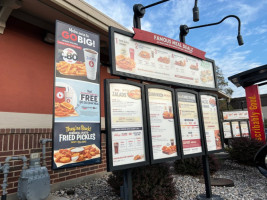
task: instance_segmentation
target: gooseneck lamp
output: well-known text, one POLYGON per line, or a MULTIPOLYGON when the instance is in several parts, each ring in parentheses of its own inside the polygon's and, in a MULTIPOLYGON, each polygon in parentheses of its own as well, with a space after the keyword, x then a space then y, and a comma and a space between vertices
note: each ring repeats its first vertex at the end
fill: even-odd
POLYGON ((199 21, 199 7, 198 9, 197 4, 198 0, 195 0, 195 4, 193 8, 193 21, 195 22, 199 21))
POLYGON ((180 25, 180 33, 179 37, 181 42, 185 43, 185 37, 189 32, 190 29, 192 29, 204 27, 210 26, 217 25, 221 23, 226 19, 232 17, 237 19, 238 21, 238 33, 237 38, 239 46, 243 45, 244 44, 243 39, 240 33, 241 26, 241 22, 239 18, 235 15, 229 15, 225 17, 220 21, 215 23, 213 23, 202 25, 197 26, 189 27, 186 25, 180 25))
MULTIPOLYGON (((145 14, 145 9, 148 8, 152 7, 159 4, 169 1, 170 0, 162 0, 157 2, 156 2, 152 4, 145 6, 144 6, 141 4, 135 4, 133 7, 134 14, 133 21, 133 26, 136 28, 141 29, 141 19, 145 14)), ((193 10, 193 21, 195 21, 195 22, 199 21, 199 10, 197 6, 197 1, 199 0, 195 0, 195 4, 193 10)))

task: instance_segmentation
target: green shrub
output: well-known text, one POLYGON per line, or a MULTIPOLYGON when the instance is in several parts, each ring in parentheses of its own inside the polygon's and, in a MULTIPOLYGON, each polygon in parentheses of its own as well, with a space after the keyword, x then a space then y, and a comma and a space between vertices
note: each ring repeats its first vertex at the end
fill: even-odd
MULTIPOLYGON (((200 155, 199 157, 195 157, 187 158, 180 160, 175 161, 174 164, 174 169, 177 174, 190 175, 195 176, 202 175, 203 173, 202 157, 200 155)), ((209 155, 208 158, 209 164, 210 174, 213 174, 220 169, 220 164, 214 155, 209 155)))
MULTIPOLYGON (((175 198, 177 192, 175 188, 175 184, 171 175, 169 167, 167 164, 157 164, 155 165, 147 166, 143 167, 133 168, 132 173, 132 185, 133 199, 138 200, 155 200, 153 199, 162 200, 170 200, 175 198)), ((114 171, 109 177, 107 182, 119 196, 120 193, 120 186, 123 185, 123 175, 124 171, 114 171)))
POLYGON ((254 164, 254 157, 258 150, 262 147, 264 143, 255 139, 251 139, 246 137, 243 137, 239 138, 234 138, 231 142, 231 146, 227 151, 229 154, 230 158, 238 163, 246 165, 253 166, 254 164))

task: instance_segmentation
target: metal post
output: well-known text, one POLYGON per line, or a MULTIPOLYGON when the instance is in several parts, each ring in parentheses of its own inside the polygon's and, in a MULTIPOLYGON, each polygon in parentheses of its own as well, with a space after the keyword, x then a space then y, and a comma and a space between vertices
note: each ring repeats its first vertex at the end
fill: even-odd
POLYGON ((206 196, 206 198, 211 198, 212 196, 211 184, 210 177, 209 165, 208 161, 208 157, 207 155, 203 155, 202 158, 203 170, 205 182, 206 196))
POLYGON ((123 189, 123 194, 121 194, 121 197, 125 200, 133 200, 132 191, 132 178, 131 173, 132 169, 126 169, 124 172, 123 182, 123 186, 121 187, 123 187, 122 191, 123 189))

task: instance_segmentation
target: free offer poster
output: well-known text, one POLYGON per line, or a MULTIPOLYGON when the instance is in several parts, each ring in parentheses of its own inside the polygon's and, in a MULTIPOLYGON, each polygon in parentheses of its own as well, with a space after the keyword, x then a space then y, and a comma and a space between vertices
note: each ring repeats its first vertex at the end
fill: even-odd
POLYGON ((112 150, 112 165, 116 167, 124 165, 137 163, 142 162, 146 160, 145 153, 145 143, 143 123, 143 116, 141 96, 141 88, 133 85, 128 84, 114 83, 110 83, 110 98, 111 130, 112 142, 111 140, 112 150))
POLYGON ((178 108, 180 121, 180 125, 182 138, 183 150, 183 154, 186 155, 200 153, 202 152, 201 140, 199 123, 198 112, 197 106, 196 95, 191 93, 185 92, 179 92, 177 93, 178 101, 178 108))
POLYGON ((152 88, 148 88, 148 98, 150 118, 150 123, 151 137, 153 157, 154 160, 168 158, 177 156, 176 138, 175 129, 173 110, 172 92, 164 89, 152 88))
POLYGON ((58 21, 57 20, 56 25, 55 65, 54 103, 53 144, 53 169, 58 169, 70 167, 82 166, 101 162, 100 119, 100 101, 99 72, 99 36, 95 34, 71 25, 58 21))
POLYGON ((208 95, 201 95, 201 102, 203 118, 204 122, 205 134, 207 146, 207 150, 209 151, 213 151, 222 149, 222 144, 220 134, 219 122, 218 118, 217 107, 216 99, 214 96, 208 95))

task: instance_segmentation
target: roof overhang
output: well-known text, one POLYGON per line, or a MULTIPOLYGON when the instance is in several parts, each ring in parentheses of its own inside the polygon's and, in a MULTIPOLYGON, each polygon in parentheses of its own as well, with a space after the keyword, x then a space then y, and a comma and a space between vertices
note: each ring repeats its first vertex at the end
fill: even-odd
POLYGON ((14 17, 41 28, 47 31, 49 33, 55 34, 55 21, 59 20, 89 31, 96 33, 100 35, 100 41, 101 59, 105 58, 108 63, 108 50, 109 42, 108 33, 109 25, 129 32, 129 30, 123 26, 99 11, 82 0, 1 0, 0 5, 0 33, 4 34, 5 25, 10 15, 14 17))
MULTIPOLYGON (((242 86, 244 88, 254 84, 262 82, 267 80, 267 65, 262 65, 264 66, 257 67, 240 73, 229 77, 228 78, 232 83, 238 87, 242 86)), ((263 85, 263 83, 262 83, 258 85, 263 85)))

